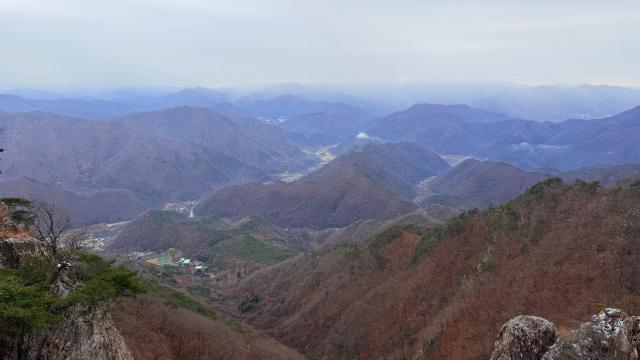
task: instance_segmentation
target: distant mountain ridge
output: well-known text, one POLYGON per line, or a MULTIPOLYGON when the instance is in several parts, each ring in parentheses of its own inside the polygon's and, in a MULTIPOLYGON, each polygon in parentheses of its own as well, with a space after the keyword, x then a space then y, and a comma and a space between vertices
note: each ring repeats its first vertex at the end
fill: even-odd
POLYGON ((376 120, 366 133, 389 141, 407 141, 414 142, 422 146, 429 147, 442 154, 471 154, 497 141, 511 140, 515 137, 519 140, 535 138, 540 130, 545 128, 544 124, 521 120, 511 119, 504 115, 462 105, 417 104, 407 109, 376 120))
MULTIPOLYGON (((254 185, 253 194, 281 194, 298 191, 316 194, 309 198, 279 199, 283 204, 319 198, 326 202, 318 207, 326 214, 335 212, 341 200, 322 184, 339 184, 355 203, 361 202, 361 196, 369 191, 387 199, 402 200, 393 204, 400 210, 379 216, 386 217, 416 208, 412 201, 422 205, 439 204, 456 208, 479 207, 509 199, 543 174, 594 179, 610 182, 635 174, 635 168, 629 164, 640 163, 640 106, 610 117, 593 120, 568 120, 558 123, 514 119, 506 115, 463 105, 418 104, 379 119, 355 107, 337 102, 313 100, 294 95, 233 97, 227 90, 194 88, 159 96, 124 96, 115 101, 80 99, 65 103, 66 99, 51 99, 52 94, 42 94, 43 100, 31 100, 9 95, 0 95, 0 110, 4 101, 18 113, 0 113, 0 125, 6 129, 0 140, 7 151, 3 159, 1 181, 25 182, 25 178, 35 180, 22 188, 38 189, 49 184, 56 190, 72 192, 63 199, 97 199, 84 196, 99 190, 127 190, 136 196, 122 196, 123 202, 136 209, 161 201, 194 200, 227 185, 298 178, 323 161, 336 155, 343 155, 336 162, 305 177, 306 187, 294 191, 286 185, 254 185), (487 164, 467 168, 467 181, 452 175, 463 170, 457 168, 444 175, 444 166, 431 174, 425 169, 437 169, 436 162, 426 165, 414 159, 430 157, 404 144, 405 155, 398 155, 401 147, 383 147, 384 142, 403 142, 416 144, 442 155, 459 155, 505 163, 499 166, 487 164), (33 107, 95 116, 117 117, 113 120, 94 122, 42 112, 26 112, 33 107), (437 193, 425 198, 414 185, 436 174, 429 187, 437 193), (191 105, 129 114, 140 109, 186 104, 191 105), (283 117, 283 121, 274 125, 253 117, 283 117), (506 170, 506 163, 526 171, 526 175, 506 170), (358 185, 364 189, 360 195, 348 189, 358 185), (628 166, 613 171, 611 165, 628 166), (386 149, 380 153, 371 149, 386 149)), ((342 219, 320 217, 314 226, 331 226, 345 223, 355 211, 348 201, 339 214, 342 219)), ((300 215, 277 210, 300 226, 311 213, 300 215)), ((248 202, 240 208, 227 210, 231 213, 260 214, 249 211, 249 198, 239 195, 248 202)), ((371 212, 367 209, 353 219, 367 218, 371 212)))
POLYGON ((601 186, 608 187, 640 177, 640 164, 598 166, 582 168, 572 171, 565 172, 557 171, 552 173, 538 172, 528 172, 506 163, 470 159, 464 161, 447 171, 433 178, 426 184, 422 194, 416 199, 419 204, 426 207, 438 204, 460 210, 466 210, 476 208, 484 208, 490 205, 498 205, 510 200, 540 181, 554 177, 559 177, 568 182, 580 181, 589 182, 597 181, 601 186))
POLYGON ((437 194, 446 194, 466 199, 482 201, 488 203, 499 204, 511 199, 539 181, 546 179, 548 175, 526 172, 513 166, 503 163, 495 163, 470 159, 459 164, 447 172, 437 177, 429 183, 429 190, 437 194))
MULTIPOLYGON (((116 100, 96 98, 75 98, 57 97, 50 95, 44 98, 33 99, 17 95, 0 93, 0 111, 7 112, 30 112, 39 111, 74 117, 79 117, 94 120, 100 120, 111 119, 131 113, 170 108, 179 106, 213 107, 229 99, 223 91, 203 88, 187 88, 171 94, 159 96, 144 96, 120 97, 116 100)), ((25 95, 35 92, 30 90, 25 95)))
POLYGON ((64 99, 46 99, 38 100, 30 99, 15 95, 7 94, 0 94, 0 111, 9 112, 31 112, 38 111, 54 113, 62 115, 95 119, 103 119, 115 117, 135 110, 130 107, 130 106, 116 102, 104 100, 64 99))
POLYGON ((557 86, 540 86, 521 88, 505 89, 485 98, 474 101, 472 105, 488 110, 506 114, 516 118, 523 118, 538 121, 560 122, 569 119, 596 119, 614 115, 632 107, 640 104, 640 89, 611 86, 604 86, 582 85, 569 87, 557 86))
MULTIPOLYGON (((511 118, 518 118, 538 121, 560 122, 569 119, 595 119, 610 116, 640 104, 640 89, 627 87, 600 85, 556 86, 520 86, 476 84, 472 85, 440 85, 374 86, 348 91, 335 88, 292 83, 275 85, 261 90, 247 90, 228 88, 213 89, 202 87, 187 88, 169 93, 167 89, 118 89, 89 97, 66 93, 60 94, 34 89, 17 89, 5 91, 6 95, 16 95, 24 98, 22 108, 18 110, 8 102, 0 101, 0 111, 48 111, 68 115, 99 119, 115 117, 113 111, 107 111, 91 101, 104 101, 119 109, 115 116, 141 111, 148 111, 180 106, 213 107, 222 102, 232 102, 238 105, 252 105, 259 102, 269 102, 278 98, 300 98, 312 103, 339 103, 358 108, 377 116, 382 116, 417 103, 466 104, 481 109, 504 114, 511 118), (53 100, 48 103, 38 103, 39 100, 53 100)), ((319 112, 318 107, 298 107, 294 101, 286 106, 295 105, 305 113, 319 112)), ((280 116, 288 111, 281 107, 280 116)))
POLYGON ((353 106, 338 102, 309 100, 300 96, 290 95, 281 95, 273 97, 265 98, 249 96, 243 97, 234 102, 236 107, 245 113, 267 122, 272 123, 291 133, 290 138, 298 143, 309 145, 326 145, 335 144, 354 136, 359 132, 367 128, 375 116, 353 106))
POLYGON ((100 223, 112 223, 131 219, 146 210, 160 205, 157 200, 142 196, 130 190, 122 189, 103 189, 92 191, 88 193, 78 193, 66 190, 54 184, 45 184, 29 178, 23 177, 0 182, 0 197, 21 197, 30 199, 37 202, 50 202, 54 204, 71 219, 73 226, 82 226, 100 223))
POLYGON ((640 162, 640 106, 607 118, 591 120, 569 120, 551 125, 552 131, 550 135, 536 141, 527 141, 520 143, 501 143, 484 149, 478 152, 478 156, 487 157, 491 159, 505 161, 520 167, 529 169, 551 167, 563 170, 572 170, 582 167, 606 164, 611 165, 631 164, 640 162))
POLYGON ((441 154, 469 155, 494 161, 503 161, 527 170, 555 168, 565 171, 587 166, 603 164, 627 164, 640 162, 640 106, 607 118, 591 120, 568 120, 558 123, 544 123, 528 120, 510 119, 502 115, 462 106, 421 104, 377 120, 372 128, 367 130, 367 134, 389 141, 409 141, 433 149, 441 154))
POLYGON ((289 94, 265 98, 254 98, 250 96, 243 97, 234 101, 235 105, 243 109, 253 116, 285 117, 289 117, 297 115, 321 112, 329 114, 362 111, 355 107, 338 102, 322 101, 309 100, 303 97, 289 94))
POLYGON ((214 109, 232 118, 244 118, 255 117, 265 122, 277 124, 281 121, 287 120, 282 124, 284 129, 294 133, 299 137, 298 142, 309 144, 333 144, 344 140, 362 130, 374 116, 354 106, 339 102, 311 100, 297 95, 281 95, 266 97, 249 95, 235 99, 224 89, 189 88, 164 95, 138 95, 134 92, 116 93, 105 98, 67 98, 45 93, 41 96, 34 90, 18 92, 24 95, 34 94, 34 99, 12 94, 0 94, 0 111, 11 112, 28 112, 39 111, 94 120, 104 120, 130 116, 142 112, 152 112, 181 107, 192 107, 214 109))
POLYGON ((188 107, 184 106, 163 110, 131 114, 115 120, 115 123, 121 124, 141 132, 161 137, 174 139, 195 144, 209 148, 267 172, 273 173, 288 170, 294 171, 313 166, 312 160, 305 154, 290 143, 285 133, 276 126, 265 124, 252 118, 239 116, 226 116, 212 109, 188 107))
POLYGON ((0 124, 5 130, 0 136, 0 140, 6 149, 2 160, 3 172, 0 176, 2 182, 26 176, 41 184, 52 184, 64 190, 79 193, 86 193, 106 189, 120 189, 132 191, 142 198, 150 198, 152 202, 174 200, 194 200, 219 187, 230 184, 265 180, 269 177, 262 171, 212 149, 197 145, 141 133, 119 124, 90 121, 45 113, 20 113, 12 114, 0 113, 0 124))
POLYGON ((560 174, 561 177, 566 181, 574 181, 578 179, 589 182, 593 181, 597 181, 604 186, 612 186, 623 182, 632 180, 636 178, 640 178, 640 164, 627 164, 623 165, 602 165, 582 168, 560 174))
POLYGON ((325 166, 292 183, 254 184, 229 187, 219 190, 199 203, 195 212, 200 215, 223 216, 231 217, 254 216, 262 217, 278 226, 323 228, 346 226, 359 219, 381 219, 394 217, 414 211, 417 207, 409 201, 409 196, 413 195, 415 183, 426 177, 434 175, 446 170, 450 165, 434 153, 410 143, 369 145, 337 158, 325 166))

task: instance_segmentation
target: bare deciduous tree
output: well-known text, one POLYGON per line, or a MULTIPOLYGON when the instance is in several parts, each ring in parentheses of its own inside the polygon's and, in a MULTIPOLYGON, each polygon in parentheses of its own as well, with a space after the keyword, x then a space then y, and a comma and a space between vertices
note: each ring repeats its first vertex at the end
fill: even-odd
POLYGON ((54 256, 56 256, 63 236, 70 226, 70 218, 62 210, 58 208, 52 203, 45 203, 37 202, 33 204, 33 231, 40 241, 42 241, 50 250, 54 256))

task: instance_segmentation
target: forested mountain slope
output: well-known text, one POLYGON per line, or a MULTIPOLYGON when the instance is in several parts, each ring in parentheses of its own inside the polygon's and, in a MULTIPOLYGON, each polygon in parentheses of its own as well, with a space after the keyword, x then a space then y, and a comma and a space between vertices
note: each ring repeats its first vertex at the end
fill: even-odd
POLYGON ((495 334, 503 323, 514 316, 525 313, 542 316, 562 327, 572 327, 596 312, 600 303, 637 311, 640 305, 640 284, 636 275, 640 269, 640 260, 635 250, 640 232, 640 182, 603 190, 595 184, 580 182, 569 186, 556 178, 537 184, 507 204, 480 212, 470 212, 452 220, 442 228, 394 227, 382 233, 363 245, 345 244, 320 251, 312 256, 301 257, 256 273, 242 283, 237 295, 239 301, 257 295, 260 299, 254 310, 243 314, 246 320, 306 354, 339 359, 368 358, 424 358, 477 359, 491 354, 495 334))

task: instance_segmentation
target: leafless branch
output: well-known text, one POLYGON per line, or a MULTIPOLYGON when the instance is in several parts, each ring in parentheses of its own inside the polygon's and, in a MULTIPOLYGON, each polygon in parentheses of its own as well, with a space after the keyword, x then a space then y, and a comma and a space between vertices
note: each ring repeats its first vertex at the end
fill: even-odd
POLYGON ((61 239, 70 226, 70 219, 62 210, 58 208, 52 203, 45 203, 37 202, 33 204, 33 209, 32 211, 34 216, 33 231, 40 241, 41 241, 47 246, 54 256, 57 255, 61 239))

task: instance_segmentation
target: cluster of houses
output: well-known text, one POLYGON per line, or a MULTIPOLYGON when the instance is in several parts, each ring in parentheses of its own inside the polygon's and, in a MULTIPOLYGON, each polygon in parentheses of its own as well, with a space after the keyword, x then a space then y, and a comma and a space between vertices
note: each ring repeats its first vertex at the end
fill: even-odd
POLYGON ((180 202, 172 203, 170 202, 165 204, 162 210, 165 211, 172 211, 177 212, 183 214, 188 214, 190 218, 194 218, 194 211, 193 209, 196 203, 193 201, 188 201, 186 202, 180 202))
POLYGON ((179 266, 183 266, 189 268, 190 272, 194 274, 204 274, 208 273, 208 268, 204 263, 197 260, 192 260, 188 258, 184 258, 182 257, 178 259, 177 263, 179 266))
POLYGON ((99 251, 104 251, 107 238, 106 236, 101 235, 93 237, 90 237, 82 241, 81 245, 85 249, 99 251))

